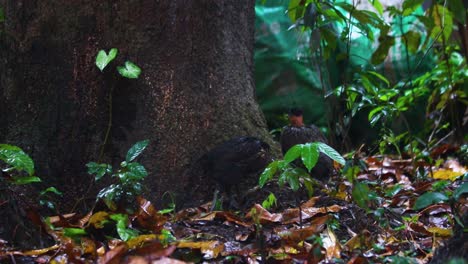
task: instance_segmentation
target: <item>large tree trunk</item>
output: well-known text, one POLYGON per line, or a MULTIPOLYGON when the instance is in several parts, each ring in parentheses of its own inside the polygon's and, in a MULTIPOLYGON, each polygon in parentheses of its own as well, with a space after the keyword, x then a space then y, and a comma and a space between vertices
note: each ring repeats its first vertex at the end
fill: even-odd
MULTIPOLYGON (((124 158, 127 150, 136 140, 151 139, 150 146, 139 161, 146 167, 150 174, 146 181, 151 198, 158 199, 168 190, 181 197, 189 182, 191 164, 214 145, 233 136, 250 135, 269 141, 264 118, 256 103, 253 76, 254 0, 222 1, 202 1, 182 0, 160 1, 148 0, 132 1, 124 0, 100 1, 6 0, 0 0, 6 15, 0 42, 0 141, 18 145, 33 157, 38 172, 47 186, 54 185, 65 191, 65 197, 72 198, 65 207, 74 206, 74 201, 85 194, 92 177, 86 174, 85 164, 90 161, 98 161, 100 149, 103 143, 109 117, 109 94, 113 85, 111 133, 101 161, 117 166, 124 158), (142 74, 138 80, 128 80, 118 77, 115 68, 126 60, 131 60, 142 68, 142 74), (119 48, 117 59, 108 66, 103 75, 93 62, 99 49, 107 49, 119 48)), ((204 193, 198 198, 205 199, 212 194, 204 193)))

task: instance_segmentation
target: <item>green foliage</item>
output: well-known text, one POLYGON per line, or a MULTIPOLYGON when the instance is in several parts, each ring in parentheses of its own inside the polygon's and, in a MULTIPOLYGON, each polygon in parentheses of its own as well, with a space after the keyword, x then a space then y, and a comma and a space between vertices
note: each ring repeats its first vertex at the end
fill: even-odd
POLYGON ((162 229, 161 231, 160 240, 163 246, 166 246, 173 242, 175 242, 177 240, 176 238, 170 231, 166 229, 162 229))
POLYGON ((128 217, 126 214, 114 214, 110 216, 110 219, 114 220, 116 223, 116 229, 119 236, 123 241, 128 241, 129 239, 137 237, 138 235, 139 234, 137 230, 129 228, 128 227, 129 222, 128 217))
POLYGON ((141 70, 138 66, 133 63, 129 61, 126 61, 124 66, 118 66, 117 69, 120 74, 124 77, 131 79, 135 79, 138 78, 141 72, 141 70))
POLYGON ((144 140, 139 142, 138 142, 133 146, 131 147, 127 153, 126 158, 126 162, 128 163, 132 161, 136 158, 142 153, 149 143, 149 140, 144 140))
POLYGON ((292 147, 285 154, 283 160, 276 160, 270 163, 264 170, 260 176, 259 181, 259 186, 262 187, 278 173, 279 175, 277 182, 280 187, 287 183, 291 188, 292 190, 297 191, 301 186, 305 187, 311 196, 313 192, 313 180, 311 181, 310 175, 303 169, 299 167, 296 167, 293 161, 300 158, 307 169, 310 172, 317 163, 319 155, 319 151, 323 153, 339 163, 344 165, 346 160, 335 150, 326 144, 319 142, 312 142, 314 143, 299 144, 292 147))
POLYGON ((276 196, 272 193, 270 193, 266 199, 262 202, 262 207, 268 210, 269 209, 277 205, 277 201, 276 196))
POLYGON ((34 172, 34 164, 31 158, 20 148, 16 146, 5 144, 0 144, 0 159, 12 168, 5 169, 8 171, 13 169, 19 172, 23 171, 27 172, 29 176, 33 176, 34 172))
POLYGON ((426 192, 417 199, 413 207, 413 209, 418 210, 422 209, 430 205, 446 201, 449 199, 445 194, 438 192, 426 192))
POLYGON ((143 151, 149 143, 149 140, 144 140, 137 143, 128 150, 126 157, 126 161, 121 162, 120 167, 117 171, 112 172, 112 167, 108 164, 100 164, 93 162, 87 164, 89 174, 94 175, 96 181, 100 180, 105 174, 109 175, 113 178, 117 178, 118 182, 101 189, 97 196, 98 199, 102 199, 110 210, 117 210, 117 203, 120 202, 131 199, 142 192, 142 186, 141 182, 148 174, 144 166, 137 162, 128 162, 136 159, 143 151))
POLYGON ((118 51, 116 48, 112 48, 109 52, 109 54, 107 54, 104 50, 100 50, 97 55, 95 62, 96 66, 102 71, 110 62, 116 58, 118 51))
POLYGON ((63 231, 64 236, 69 237, 73 239, 76 239, 82 236, 88 235, 87 234, 86 230, 85 230, 81 228, 64 228, 63 231))

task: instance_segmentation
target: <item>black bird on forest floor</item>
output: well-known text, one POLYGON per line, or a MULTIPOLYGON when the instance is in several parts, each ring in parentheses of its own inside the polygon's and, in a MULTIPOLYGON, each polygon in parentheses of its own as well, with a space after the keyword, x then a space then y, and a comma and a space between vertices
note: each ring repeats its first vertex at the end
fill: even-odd
MULTIPOLYGON (((290 123, 289 125, 284 127, 282 131, 280 140, 283 156, 292 146, 299 144, 303 144, 311 142, 321 142, 327 144, 329 143, 319 128, 313 125, 305 125, 303 121, 303 110, 296 108, 290 110, 288 115, 290 123)), ((324 182, 328 181, 333 171, 333 162, 331 158, 320 152, 318 161, 314 168, 311 170, 310 175, 314 178, 324 182)), ((297 162, 295 163, 303 167, 302 163, 297 162)))
POLYGON ((219 186, 220 191, 227 194, 230 199, 229 207, 235 207, 236 202, 234 191, 239 194, 238 186, 248 175, 257 174, 265 168, 271 160, 270 155, 270 146, 266 143, 255 137, 235 137, 216 146, 203 156, 201 160, 202 166, 206 175, 213 178, 219 186))

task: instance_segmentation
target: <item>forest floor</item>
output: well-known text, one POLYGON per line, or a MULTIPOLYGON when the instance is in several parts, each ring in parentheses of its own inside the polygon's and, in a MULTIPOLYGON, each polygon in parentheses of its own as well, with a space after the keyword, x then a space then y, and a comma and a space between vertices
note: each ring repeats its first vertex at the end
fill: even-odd
POLYGON ((135 264, 158 263, 390 263, 428 263, 432 258, 434 263, 449 263, 447 258, 458 257, 461 264, 468 259, 468 240, 462 226, 467 226, 468 210, 467 195, 468 191, 466 157, 449 146, 442 146, 431 153, 432 163, 420 160, 398 158, 387 156, 355 157, 356 164, 333 177, 327 185, 317 185, 313 197, 308 198, 304 191, 293 192, 286 186, 279 188, 275 182, 270 182, 261 189, 255 189, 248 198, 243 209, 236 211, 212 211, 210 203, 174 212, 158 208, 142 197, 137 198, 138 206, 136 212, 93 211, 83 215, 77 213, 48 217, 36 222, 49 236, 50 246, 30 250, 12 247, 7 241, 0 240, 0 263, 130 263, 135 264), (261 201, 271 192, 275 194, 277 202, 271 201, 269 206, 261 201))

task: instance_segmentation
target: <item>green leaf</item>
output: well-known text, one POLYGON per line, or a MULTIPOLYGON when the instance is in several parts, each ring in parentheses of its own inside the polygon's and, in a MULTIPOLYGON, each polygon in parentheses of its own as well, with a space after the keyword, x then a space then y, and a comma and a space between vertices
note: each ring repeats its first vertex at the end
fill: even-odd
POLYGON ((371 110, 368 115, 368 119, 371 124, 372 125, 376 124, 378 120, 379 120, 381 116, 381 112, 383 108, 382 105, 371 110))
POLYGON ((390 85, 390 83, 386 77, 374 71, 367 71, 367 73, 372 75, 376 77, 382 81, 388 86, 390 85))
POLYGON ((424 1, 425 0, 407 0, 403 2, 403 16, 407 16, 414 12, 417 8, 421 6, 424 1))
POLYGON ((466 9, 464 5, 463 0, 451 0, 447 2, 449 10, 453 13, 454 17, 457 21, 458 22, 463 25, 466 21, 466 9))
POLYGON ((403 190, 403 185, 399 184, 395 184, 395 185, 385 191, 385 195, 388 197, 393 197, 397 194, 402 190, 403 190))
POLYGON ((118 208, 117 207, 114 201, 118 198, 123 194, 123 191, 121 185, 113 184, 110 185, 100 190, 97 196, 98 199, 102 199, 108 208, 112 210, 116 210, 118 208))
POLYGON ((259 184, 260 188, 263 188, 267 181, 271 180, 277 171, 279 161, 273 161, 267 166, 260 176, 259 180, 259 184))
POLYGON ((369 1, 381 16, 383 15, 383 7, 379 0, 371 0, 369 1))
POLYGON ((300 185, 299 179, 300 173, 295 169, 291 170, 288 170, 284 171, 285 180, 286 180, 293 191, 297 191, 299 189, 300 185))
POLYGON ((138 236, 138 231, 133 229, 128 228, 128 216, 123 214, 115 214, 110 216, 111 219, 117 222, 116 224, 117 234, 118 232, 120 238, 124 241, 128 241, 130 239, 138 236))
POLYGON ((35 182, 41 182, 41 179, 39 177, 33 176, 21 176, 17 177, 13 177, 13 183, 18 185, 29 184, 35 182))
POLYGON ((316 143, 309 143, 303 145, 301 152, 302 161, 310 173, 311 170, 316 164, 319 158, 319 151, 316 143))
POLYGON ((276 196, 272 193, 270 191, 270 193, 266 199, 262 202, 262 207, 263 207, 268 210, 269 209, 273 207, 271 206, 276 206, 277 202, 276 196))
POLYGON ((453 198, 457 201, 460 197, 463 194, 468 193, 468 182, 465 182, 456 189, 455 190, 453 194, 453 198))
POLYGON ((87 235, 87 233, 84 229, 78 228, 63 228, 64 236, 72 238, 75 238, 81 236, 87 235))
POLYGON ((132 161, 141 154, 148 145, 149 144, 149 140, 142 140, 144 141, 140 141, 133 145, 128 151, 126 157, 126 162, 130 162, 132 161))
POLYGON ((368 202, 370 199, 369 194, 370 196, 370 191, 368 185, 364 183, 358 182, 353 186, 352 193, 352 197, 356 204, 362 208, 368 208, 368 202))
POLYGON ((289 2, 288 11, 288 15, 292 21, 293 23, 304 16, 305 8, 305 6, 303 2, 302 4, 302 0, 290 0, 289 2))
POLYGON ((437 192, 427 192, 425 193, 419 197, 417 199, 413 207, 414 210, 419 210, 427 207, 427 206, 448 200, 448 197, 444 194, 437 192))
POLYGON ((58 195, 62 195, 62 192, 61 192, 54 187, 48 187, 48 188, 40 192, 40 194, 41 196, 45 194, 51 192, 49 193, 54 193, 58 195))
POLYGON ((132 163, 128 163, 126 167, 127 169, 126 171, 118 173, 118 176, 122 182, 137 181, 141 180, 148 175, 148 174, 144 166, 136 162, 130 162, 132 163))
POLYGON ((302 149, 303 144, 298 144, 289 149, 286 153, 284 157, 284 160, 288 163, 289 163, 295 160, 301 155, 302 149))
POLYGON ((141 72, 141 70, 138 66, 133 63, 129 61, 125 61, 125 66, 118 66, 117 69, 118 71, 123 77, 131 79, 135 79, 138 78, 141 72))
POLYGON ((345 165, 345 159, 335 150, 331 147, 324 143, 320 142, 316 142, 317 145, 319 150, 326 155, 337 162, 343 165, 345 165))
POLYGON ((2 160, 6 163, 11 166, 18 171, 26 171, 31 177, 34 173, 34 164, 31 158, 20 148, 16 146, 5 144, 0 144, 0 160, 2 160))
POLYGON ((108 164, 102 163, 104 164, 99 164, 95 162, 90 162, 85 165, 88 167, 88 174, 93 175, 95 175, 95 180, 97 181, 101 179, 106 173, 111 174, 112 172, 112 166, 108 164))
POLYGON ((105 50, 100 50, 97 55, 95 61, 96 66, 102 71, 111 61, 115 59, 116 56, 118 51, 116 48, 112 48, 109 52, 109 54, 106 53, 105 50))
POLYGON ((431 15, 434 21, 435 25, 431 32, 430 37, 430 38, 435 39, 440 35, 438 34, 442 34, 443 39, 440 38, 436 39, 440 42, 444 41, 442 40, 448 41, 452 33, 453 27, 453 21, 452 14, 448 9, 441 5, 435 5, 432 9, 432 13, 431 15))

